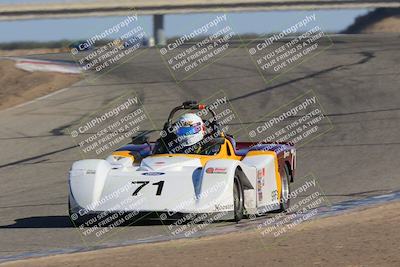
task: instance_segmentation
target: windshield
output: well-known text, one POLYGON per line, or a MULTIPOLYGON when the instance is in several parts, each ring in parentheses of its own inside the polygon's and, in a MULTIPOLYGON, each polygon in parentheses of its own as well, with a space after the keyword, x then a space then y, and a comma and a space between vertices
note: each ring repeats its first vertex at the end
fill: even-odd
POLYGON ((218 154, 220 150, 224 140, 220 138, 215 138, 211 135, 207 135, 204 139, 195 144, 191 146, 184 146, 180 143, 179 136, 174 134, 170 134, 165 137, 158 139, 155 145, 154 152, 153 154, 188 154, 209 155, 213 155, 218 154))

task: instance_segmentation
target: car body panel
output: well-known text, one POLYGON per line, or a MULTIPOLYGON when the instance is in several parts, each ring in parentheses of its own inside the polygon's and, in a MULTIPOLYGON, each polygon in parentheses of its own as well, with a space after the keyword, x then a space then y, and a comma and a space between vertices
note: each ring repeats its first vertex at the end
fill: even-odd
POLYGON ((120 148, 105 159, 92 159, 77 161, 72 166, 69 177, 69 201, 70 213, 77 213, 82 216, 89 213, 118 212, 131 211, 174 214, 181 214, 192 213, 197 214, 221 212, 226 212, 227 216, 219 217, 226 219, 233 219, 235 212, 233 190, 235 181, 239 183, 239 188, 243 190, 245 214, 263 214, 268 211, 280 209, 281 195, 281 175, 286 174, 293 180, 296 163, 296 152, 294 146, 286 143, 238 142, 231 136, 224 133, 212 108, 193 101, 187 101, 172 110, 165 124, 160 138, 155 142, 149 142, 145 135, 136 136, 132 138, 132 143, 120 148), (207 109, 213 118, 206 121, 209 131, 204 139, 211 138, 209 143, 200 144, 199 149, 205 144, 210 146, 196 154, 175 154, 169 149, 164 149, 177 135, 169 131, 172 127, 172 120, 175 113, 180 110, 201 110, 207 109))
POLYGON ((136 210, 136 211, 178 213, 202 213, 229 212, 233 210, 233 179, 237 172, 244 189, 246 214, 258 214, 273 210, 279 209, 279 204, 281 191, 280 176, 283 162, 295 163, 293 146, 281 147, 281 151, 254 149, 257 144, 248 145, 248 151, 238 156, 230 140, 226 139, 219 153, 211 156, 204 155, 171 154, 149 155, 137 163, 129 151, 117 151, 105 160, 97 159, 82 160, 74 163, 71 169, 69 178, 70 192, 70 206, 72 211, 80 214, 93 213, 105 211, 114 212, 136 210), (158 183, 163 182, 161 193, 157 195, 158 183), (137 195, 133 195, 137 188, 146 182, 137 195), (285 161, 284 155, 291 155, 285 161), (227 149, 228 145, 231 151, 230 155, 227 149))

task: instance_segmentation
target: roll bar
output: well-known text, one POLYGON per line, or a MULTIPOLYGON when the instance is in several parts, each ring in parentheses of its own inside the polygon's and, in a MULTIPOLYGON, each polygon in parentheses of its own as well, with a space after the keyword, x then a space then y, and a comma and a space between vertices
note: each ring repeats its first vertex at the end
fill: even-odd
POLYGON ((206 105, 202 104, 198 104, 197 101, 186 101, 181 104, 183 105, 178 106, 173 109, 172 110, 169 115, 167 121, 164 125, 164 129, 166 129, 170 126, 172 125, 172 120, 175 113, 180 110, 202 110, 207 109, 212 115, 213 119, 217 124, 216 113, 206 105))

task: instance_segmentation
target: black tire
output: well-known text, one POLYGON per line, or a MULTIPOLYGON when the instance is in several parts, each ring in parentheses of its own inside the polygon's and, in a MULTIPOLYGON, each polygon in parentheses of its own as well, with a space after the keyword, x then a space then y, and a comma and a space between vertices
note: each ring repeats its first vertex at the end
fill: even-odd
POLYGON ((80 219, 74 220, 73 221, 72 217, 74 213, 71 209, 70 201, 68 197, 68 213, 71 224, 76 227, 79 227, 80 224, 78 223, 82 223, 78 220, 80 219))
POLYGON ((84 216, 80 216, 75 213, 71 210, 70 201, 68 197, 68 212, 70 221, 73 226, 78 227, 82 225, 85 226, 85 222, 89 219, 88 218, 84 216), (73 221, 73 216, 79 216, 74 220, 73 221))
POLYGON ((287 164, 284 168, 284 172, 281 176, 281 189, 280 210, 278 211, 282 212, 286 212, 289 209, 290 205, 290 200, 289 196, 291 191, 290 188, 290 175, 287 164))
POLYGON ((71 209, 70 200, 68 197, 68 212, 69 218, 71 222, 72 226, 73 224, 75 227, 77 222, 72 220, 71 216, 74 214, 71 209))
POLYGON ((233 221, 238 222, 243 218, 244 212, 244 197, 243 188, 238 175, 236 174, 235 173, 233 188, 234 208, 234 217, 233 221))

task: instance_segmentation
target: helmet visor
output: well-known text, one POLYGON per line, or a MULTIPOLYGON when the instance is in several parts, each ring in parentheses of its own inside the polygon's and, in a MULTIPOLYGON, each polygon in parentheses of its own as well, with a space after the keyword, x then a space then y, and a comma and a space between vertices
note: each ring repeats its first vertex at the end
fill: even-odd
POLYGON ((180 127, 177 131, 177 135, 180 136, 193 135, 199 133, 201 130, 201 123, 197 123, 197 124, 190 126, 186 126, 180 127))

